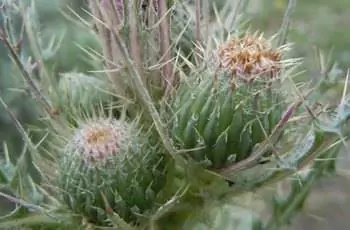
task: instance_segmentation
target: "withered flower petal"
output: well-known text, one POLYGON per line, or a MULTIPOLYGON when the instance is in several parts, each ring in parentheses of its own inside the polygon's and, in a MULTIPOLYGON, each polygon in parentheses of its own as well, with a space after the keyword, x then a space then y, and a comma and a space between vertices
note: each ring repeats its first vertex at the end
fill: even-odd
POLYGON ((236 78, 242 80, 251 81, 251 79, 262 78, 260 77, 276 78, 282 67, 281 61, 282 57, 281 50, 272 48, 271 42, 261 36, 247 34, 240 38, 234 38, 219 47, 218 54, 219 70, 228 71, 236 78))

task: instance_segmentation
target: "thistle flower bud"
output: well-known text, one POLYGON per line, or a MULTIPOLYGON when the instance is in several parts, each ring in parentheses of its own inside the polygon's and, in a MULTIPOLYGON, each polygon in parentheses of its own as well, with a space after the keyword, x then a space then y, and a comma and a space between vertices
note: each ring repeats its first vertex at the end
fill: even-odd
POLYGON ((61 74, 61 76, 58 87, 58 94, 59 98, 57 98, 59 110, 64 112, 68 114, 74 113, 74 110, 79 109, 83 110, 85 112, 91 111, 97 108, 100 108, 101 105, 109 103, 112 99, 112 94, 108 93, 109 90, 111 90, 110 86, 104 81, 98 78, 80 73, 70 72, 68 73, 61 74))
POLYGON ((63 191, 63 199, 72 211, 82 215, 94 224, 106 225, 106 209, 112 210, 127 222, 135 224, 138 222, 138 216, 145 215, 154 208, 154 202, 162 188, 164 183, 163 170, 164 163, 163 156, 156 146, 150 146, 147 141, 147 138, 135 130, 133 126, 122 121, 111 119, 95 119, 82 125, 76 130, 74 135, 66 146, 62 160, 60 163, 60 186, 63 191))
POLYGON ((284 106, 282 95, 279 88, 274 85, 284 67, 282 57, 285 48, 273 49, 270 41, 260 36, 247 34, 241 38, 235 38, 220 46, 214 57, 217 65, 214 72, 209 69, 203 72, 193 73, 199 78, 194 81, 181 85, 172 105, 176 114, 172 129, 174 139, 180 149, 188 149, 190 157, 210 168, 218 169, 230 164, 243 160, 250 156, 255 145, 261 143, 271 132, 280 119, 284 106))

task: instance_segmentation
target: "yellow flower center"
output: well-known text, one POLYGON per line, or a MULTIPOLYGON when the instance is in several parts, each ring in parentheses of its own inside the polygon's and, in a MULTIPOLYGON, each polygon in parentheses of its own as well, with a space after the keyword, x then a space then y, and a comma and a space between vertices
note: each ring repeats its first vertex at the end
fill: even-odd
POLYGON ((121 149, 126 148, 127 136, 127 128, 124 124, 119 121, 115 120, 107 120, 99 119, 99 120, 88 122, 90 123, 85 124, 76 132, 74 137, 73 146, 84 159, 89 163, 94 162, 103 162, 109 158, 114 156, 119 153, 121 149))
POLYGON ((112 138, 112 136, 110 132, 109 134, 109 130, 105 129, 100 129, 102 130, 95 130, 90 133, 87 134, 87 141, 88 143, 93 145, 105 143, 111 140, 112 138))

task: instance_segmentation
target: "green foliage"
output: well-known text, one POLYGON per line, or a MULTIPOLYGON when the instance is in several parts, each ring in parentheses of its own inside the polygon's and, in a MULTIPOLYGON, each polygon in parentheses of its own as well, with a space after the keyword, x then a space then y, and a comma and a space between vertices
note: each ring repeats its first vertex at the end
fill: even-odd
POLYGON ((1 114, 1 121, 12 122, 21 135, 25 147, 17 152, 4 144, 0 172, 0 195, 16 205, 0 221, 0 228, 17 229, 204 229, 278 229, 290 224, 294 216, 301 211, 314 183, 323 176, 334 173, 336 158, 347 135, 347 124, 350 113, 345 92, 339 103, 330 108, 326 106, 323 93, 336 83, 330 73, 334 67, 322 53, 318 53, 323 76, 311 84, 297 85, 292 77, 300 66, 299 60, 285 55, 287 34, 294 1, 289 2, 280 31, 270 39, 246 31, 244 24, 247 1, 219 2, 218 8, 212 8, 208 1, 158 1, 158 4, 147 4, 143 1, 90 1, 84 4, 80 1, 70 2, 70 6, 82 7, 74 13, 62 2, 55 1, 51 6, 41 1, 6 2, 8 8, 1 14, 14 20, 14 25, 3 19, 0 37, 13 62, 9 68, 10 59, 5 61, 5 72, 15 76, 6 86, 13 85, 31 96, 28 100, 37 102, 30 107, 32 130, 28 130, 12 102, 18 100, 14 94, 1 95, 0 103, 6 115, 1 114), (265 221, 258 209, 259 202, 255 199, 250 207, 243 201, 247 193, 258 193, 268 186, 295 177, 285 197, 273 194, 272 199, 262 201, 272 207, 271 217, 265 221), (17 48, 19 24, 23 21, 24 40, 22 49, 17 48), (59 14, 58 7, 68 16, 75 19, 69 20, 59 14), (42 136, 36 137, 33 125, 42 136), (19 152, 16 161, 9 158, 19 152), (306 173, 301 170, 306 167, 311 169, 306 173))

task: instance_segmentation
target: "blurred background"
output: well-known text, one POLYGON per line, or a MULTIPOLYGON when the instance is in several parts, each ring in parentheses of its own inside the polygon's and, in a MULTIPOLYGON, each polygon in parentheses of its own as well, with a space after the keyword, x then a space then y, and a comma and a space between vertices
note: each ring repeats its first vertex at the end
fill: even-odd
MULTIPOLYGON (((350 65, 350 0, 305 0, 297 2, 297 7, 294 14, 288 41, 295 43, 294 56, 306 58, 303 68, 307 71, 300 76, 304 78, 314 78, 320 76, 318 65, 319 61, 315 55, 316 47, 327 53, 332 52, 332 57, 336 62, 337 66, 333 71, 345 77, 347 69, 350 65)), ((69 14, 68 6, 81 13, 85 0, 21 0, 27 4, 36 4, 35 18, 41 30, 42 43, 47 46, 47 55, 44 61, 50 71, 57 75, 62 72, 71 71, 87 72, 94 68, 86 55, 79 47, 92 47, 99 50, 97 39, 75 23, 62 16, 61 11, 69 14), (60 41, 60 47, 49 47, 50 38, 54 34, 60 41)), ((304 212, 300 214, 293 224, 293 228, 298 230, 307 229, 321 230, 340 229, 350 229, 350 175, 348 175, 349 161, 348 152, 344 151, 339 160, 338 176, 322 179, 308 200, 304 212)), ((0 42, 0 94, 9 105, 19 120, 26 125, 32 125, 36 123, 38 118, 36 113, 35 104, 28 96, 23 80, 8 55, 6 48, 0 42)), ((251 19, 251 28, 263 31, 269 35, 277 32, 282 21, 284 11, 287 5, 288 0, 250 0, 247 16, 251 19)), ((12 121, 0 106, 0 157, 7 148, 13 159, 20 154, 22 147, 22 140, 12 121), (3 142, 7 145, 5 149, 3 142)), ((343 84, 334 84, 333 88, 328 91, 329 100, 338 100, 343 88, 343 84)), ((30 54, 25 38, 22 47, 23 58, 30 54)), ((0 23, 3 25, 7 17, 1 16, 0 23)), ((18 19, 16 30, 20 31, 20 20, 18 19)), ((7 1, 3 0, 1 6, 7 1)), ((220 0, 216 0, 219 4, 220 0)))
MULTIPOLYGON (((311 0, 303 1, 299 0, 294 14, 289 36, 289 40, 295 44, 295 55, 301 57, 305 57, 304 69, 307 71, 301 75, 305 78, 310 78, 319 77, 321 74, 318 66, 319 62, 315 55, 315 49, 318 48, 331 55, 337 67, 333 70, 345 78, 347 70, 350 66, 350 1, 346 0, 311 0)), ((350 176, 349 172, 350 166, 350 153, 344 149, 338 160, 338 175, 326 178, 320 181, 307 201, 307 205, 302 213, 294 220, 293 229, 297 230, 310 229, 316 230, 345 229, 349 229, 350 225, 349 221, 350 215, 350 176)), ((261 29, 269 33, 273 33, 277 31, 281 23, 284 11, 288 3, 288 0, 253 0, 250 5, 252 21, 252 27, 256 29, 261 29)), ((330 100, 338 100, 344 86, 342 83, 336 84, 326 93, 330 100)))

